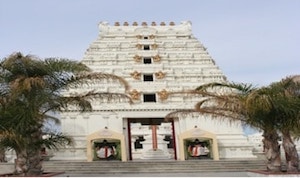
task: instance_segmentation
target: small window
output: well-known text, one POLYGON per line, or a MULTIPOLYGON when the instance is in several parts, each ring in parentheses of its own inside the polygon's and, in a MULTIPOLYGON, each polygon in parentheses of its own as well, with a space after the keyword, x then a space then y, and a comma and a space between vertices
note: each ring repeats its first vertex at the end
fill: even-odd
POLYGON ((144 50, 150 50, 150 46, 148 45, 144 45, 144 50))
POLYGON ((148 39, 148 37, 146 36, 144 36, 144 39, 148 39))
POLYGON ((145 94, 143 95, 144 101, 145 102, 156 102, 156 95, 154 94, 145 94))
POLYGON ((143 77, 144 81, 153 81, 153 74, 144 74, 143 77))
POLYGON ((152 62, 151 58, 147 57, 146 57, 144 59, 143 58, 144 64, 151 64, 152 62))

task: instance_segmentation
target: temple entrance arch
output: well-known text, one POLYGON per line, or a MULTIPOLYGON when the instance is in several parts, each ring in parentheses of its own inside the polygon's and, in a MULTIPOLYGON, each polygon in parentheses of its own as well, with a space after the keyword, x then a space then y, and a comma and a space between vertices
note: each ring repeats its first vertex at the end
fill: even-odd
POLYGON ((192 145, 191 143, 199 141, 202 145, 201 146, 205 147, 209 146, 208 150, 205 154, 209 152, 210 158, 212 158, 214 160, 219 160, 219 155, 217 139, 215 134, 208 132, 198 128, 194 128, 179 135, 179 150, 180 150, 179 154, 179 158, 180 160, 184 160, 188 159, 189 155, 189 151, 193 151, 191 150, 189 150, 192 145), (204 142, 204 146, 203 144, 204 142))
POLYGON ((143 160, 152 159, 176 159, 176 150, 174 136, 174 126, 173 122, 165 122, 163 118, 128 118, 128 126, 129 130, 128 131, 129 158, 130 160, 145 159, 143 160))
MULTIPOLYGON (((95 150, 101 146, 101 145, 105 144, 105 146, 109 146, 111 150, 110 151, 114 152, 114 155, 119 159, 123 161, 127 161, 126 152, 125 139, 123 134, 107 129, 102 129, 98 131, 91 134, 87 136, 87 161, 91 162, 91 161, 95 160, 97 156, 96 154, 97 150, 95 150)), ((109 153, 108 154, 106 149, 103 154, 107 156, 103 157, 105 158, 108 156, 110 156, 111 152, 109 153)))

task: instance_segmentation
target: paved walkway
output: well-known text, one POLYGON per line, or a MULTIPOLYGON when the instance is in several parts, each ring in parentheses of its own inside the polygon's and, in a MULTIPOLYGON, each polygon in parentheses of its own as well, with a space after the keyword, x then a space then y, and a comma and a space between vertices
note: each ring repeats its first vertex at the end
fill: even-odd
POLYGON ((67 173, 58 175, 55 177, 249 177, 247 174, 247 172, 205 172, 203 173, 172 173, 152 173, 150 174, 146 173, 141 173, 131 174, 133 173, 127 174, 100 174, 102 175, 96 174, 75 174, 67 173))

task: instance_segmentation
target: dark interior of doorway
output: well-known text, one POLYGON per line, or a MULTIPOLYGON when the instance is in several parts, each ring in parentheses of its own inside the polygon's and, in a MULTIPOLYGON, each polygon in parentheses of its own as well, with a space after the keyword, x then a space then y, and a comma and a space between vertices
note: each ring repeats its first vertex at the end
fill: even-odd
POLYGON ((165 122, 164 119, 165 118, 129 118, 129 122, 132 123, 141 123, 143 125, 159 125, 164 122, 165 122))

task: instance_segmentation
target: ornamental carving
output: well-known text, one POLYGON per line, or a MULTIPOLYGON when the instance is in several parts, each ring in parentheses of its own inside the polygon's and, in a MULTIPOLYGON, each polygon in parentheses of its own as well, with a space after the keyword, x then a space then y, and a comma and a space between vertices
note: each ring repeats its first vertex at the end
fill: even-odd
POLYGON ((134 58, 134 61, 139 62, 143 59, 141 58, 143 57, 136 55, 132 58, 134 58))
POLYGON ((157 49, 158 45, 156 44, 152 44, 151 47, 153 49, 157 49))
POLYGON ((116 26, 120 26, 120 23, 119 22, 115 22, 114 26, 115 25, 116 26))
POLYGON ((142 22, 142 26, 147 26, 147 23, 146 22, 142 22))
POLYGON ((129 26, 129 23, 128 22, 124 22, 123 25, 124 26, 129 26))
POLYGON ((134 72, 130 74, 134 79, 139 80, 141 79, 141 73, 136 71, 134 71, 134 72))
POLYGON ((151 24, 152 26, 156 26, 156 22, 152 22, 151 24))
POLYGON ((161 22, 160 24, 161 26, 165 26, 166 25, 165 22, 161 22))
POLYGON ((158 94, 160 98, 160 100, 166 100, 168 98, 169 94, 164 88, 162 91, 158 92, 158 94))
POLYGON ((133 25, 134 26, 138 26, 138 23, 137 22, 133 22, 132 26, 133 25))
POLYGON ((139 39, 142 39, 142 35, 137 35, 135 36, 139 39))
POLYGON ((154 39, 155 38, 155 34, 154 36, 153 34, 149 36, 150 39, 154 39))
POLYGON ((138 44, 135 46, 139 49, 142 49, 143 45, 142 44, 138 44))
POLYGON ((162 58, 158 55, 157 55, 153 57, 154 62, 159 62, 161 59, 162 58))
POLYGON ((132 99, 135 100, 140 100, 140 95, 142 94, 135 89, 134 89, 129 93, 132 99))
POLYGON ((156 79, 160 79, 164 78, 166 74, 161 71, 157 72, 155 74, 156 79))

